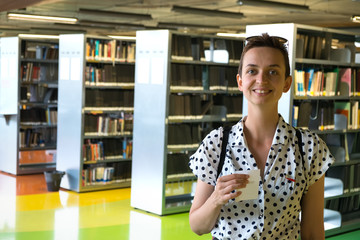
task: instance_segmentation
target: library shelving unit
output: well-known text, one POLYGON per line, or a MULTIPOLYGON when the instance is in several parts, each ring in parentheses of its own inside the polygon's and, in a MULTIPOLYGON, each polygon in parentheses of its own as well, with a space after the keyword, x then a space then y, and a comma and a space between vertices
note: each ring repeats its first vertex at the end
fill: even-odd
POLYGON ((192 198, 192 188, 196 180, 188 167, 189 157, 197 148, 203 138, 209 131, 221 125, 232 124, 240 119, 242 115, 242 93, 237 89, 236 77, 239 59, 242 51, 243 41, 239 39, 222 38, 214 36, 200 36, 164 30, 137 31, 136 42, 135 92, 134 115, 134 146, 132 167, 131 206, 146 211, 159 215, 165 215, 189 210, 192 198))
POLYGON ((132 126, 133 112, 135 58, 135 40, 118 40, 107 37, 93 36, 82 34, 61 34, 59 41, 60 48, 59 59, 59 69, 58 142, 57 169, 67 172, 61 182, 61 187, 72 191, 81 192, 127 187, 131 185, 132 126))
MULTIPOLYGON (((327 144, 336 161, 326 173, 325 182, 325 207, 324 216, 326 236, 329 236, 360 228, 360 184, 359 180, 360 162, 360 127, 359 122, 360 80, 360 64, 356 62, 355 33, 339 30, 291 23, 281 24, 249 25, 246 29, 246 36, 259 35, 267 31, 270 35, 283 37, 288 40, 288 47, 293 83, 289 92, 283 95, 279 102, 279 111, 287 122, 297 127, 310 129, 321 137, 327 144)), ((247 113, 247 104, 244 99, 243 112, 247 113)))
POLYGON ((0 170, 6 172, 16 175, 38 173, 55 169, 56 163, 57 111, 58 73, 58 40, 54 39, 50 40, 37 38, 25 38, 16 36, 14 37, 5 37, 1 38, 1 53, 0 57, 1 61, 0 80, 0 123, 1 135, 4 140, 0 147, 0 151, 2 155, 0 162, 0 170))

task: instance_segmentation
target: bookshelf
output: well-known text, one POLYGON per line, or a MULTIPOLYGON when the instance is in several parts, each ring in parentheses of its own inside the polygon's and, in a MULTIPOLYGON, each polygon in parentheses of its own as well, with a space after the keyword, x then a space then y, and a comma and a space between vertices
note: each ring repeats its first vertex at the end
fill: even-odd
MULTIPOLYGON (((290 91, 282 96, 279 102, 279 111, 287 122, 297 127, 310 129, 319 135, 328 145, 336 161, 326 174, 325 183, 325 208, 324 215, 326 236, 330 236, 359 228, 360 224, 360 193, 359 189, 360 139, 359 117, 360 85, 360 77, 359 73, 360 63, 355 62, 356 49, 354 45, 356 34, 340 30, 291 23, 281 24, 249 25, 246 29, 247 36, 258 35, 266 31, 271 35, 280 36, 288 39, 288 48, 293 81, 290 91)), ((247 103, 244 99, 243 112, 247 114, 247 103)))
POLYGON ((188 167, 189 156, 195 151, 205 135, 211 130, 221 125, 232 124, 240 119, 242 115, 242 95, 237 88, 236 79, 237 70, 243 44, 243 40, 208 36, 193 35, 165 30, 155 30, 153 31, 138 31, 136 43, 135 92, 134 119, 134 150, 133 154, 131 206, 146 211, 160 215, 172 214, 189 210, 192 198, 193 184, 197 181, 188 167))
POLYGON ((81 34, 60 34, 59 75, 59 87, 58 146, 57 169, 66 172, 61 183, 61 187, 78 192, 82 192, 125 187, 130 187, 131 183, 132 141, 133 112, 135 55, 135 40, 116 40, 111 38, 81 34))
POLYGON ((1 61, 0 80, 0 127, 5 143, 0 145, 0 151, 2 154, 2 159, 0 162, 0 170, 16 175, 38 173, 49 170, 55 169, 56 163, 57 116, 58 70, 58 41, 33 38, 24 38, 16 36, 17 37, 5 37, 1 38, 1 53, 0 57, 1 61))

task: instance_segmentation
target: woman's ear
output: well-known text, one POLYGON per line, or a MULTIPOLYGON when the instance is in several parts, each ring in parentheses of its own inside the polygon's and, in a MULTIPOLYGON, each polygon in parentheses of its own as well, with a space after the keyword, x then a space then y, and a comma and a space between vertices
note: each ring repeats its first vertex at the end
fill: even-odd
POLYGON ((292 76, 288 76, 285 80, 285 84, 283 90, 284 93, 288 91, 290 89, 292 82, 292 76))
POLYGON ((242 87, 242 80, 239 74, 236 75, 236 76, 238 87, 238 88, 241 92, 243 88, 242 87))

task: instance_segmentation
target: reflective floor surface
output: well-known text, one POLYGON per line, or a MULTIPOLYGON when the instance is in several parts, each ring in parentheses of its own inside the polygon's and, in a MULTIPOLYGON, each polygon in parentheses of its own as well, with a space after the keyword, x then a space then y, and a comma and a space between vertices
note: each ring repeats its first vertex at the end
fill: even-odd
MULTIPOLYGON (((108 239, 129 240, 192 240, 211 239, 210 235, 197 236, 190 230, 187 213, 175 214, 162 217, 133 209, 130 205, 130 188, 84 193, 79 194, 74 192, 62 190, 58 192, 48 192, 46 186, 43 175, 14 176, 6 174, 0 172, 0 240, 7 240, 86 240, 108 239)), ((331 240, 347 240, 360 239, 360 231, 329 238, 331 240)))

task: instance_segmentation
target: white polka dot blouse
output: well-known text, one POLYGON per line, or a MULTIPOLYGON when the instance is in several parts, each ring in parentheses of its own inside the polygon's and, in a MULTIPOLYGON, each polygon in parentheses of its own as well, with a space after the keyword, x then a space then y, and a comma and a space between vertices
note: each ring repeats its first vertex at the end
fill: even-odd
MULTIPOLYGON (((323 176, 334 160, 324 141, 315 134, 307 130, 302 130, 302 143, 305 156, 302 158, 299 149, 295 129, 284 121, 280 115, 278 124, 265 166, 263 179, 259 181, 258 198, 254 200, 245 200, 237 202, 231 200, 226 204, 222 208, 216 224, 212 231, 212 236, 220 239, 298 239, 300 235, 300 222, 299 217, 301 209, 300 202, 302 196, 313 183, 323 176)), ((223 129, 221 127, 212 131, 205 137, 197 150, 190 158, 189 166, 198 179, 215 187, 217 176, 217 167, 219 162, 223 129)), ((257 169, 257 164, 244 139, 243 126, 242 120, 231 128, 223 169, 219 176, 231 174, 237 171, 257 169)))

